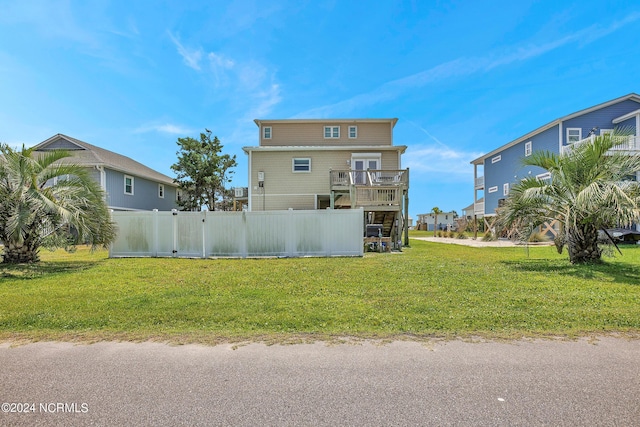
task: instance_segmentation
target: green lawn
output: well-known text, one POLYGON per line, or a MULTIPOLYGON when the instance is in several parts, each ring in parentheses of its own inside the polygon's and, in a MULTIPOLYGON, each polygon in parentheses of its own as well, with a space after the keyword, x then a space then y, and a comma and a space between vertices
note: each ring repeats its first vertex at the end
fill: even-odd
POLYGON ((224 341, 260 340, 281 342, 302 339, 329 339, 338 337, 413 338, 482 336, 491 339, 548 336, 578 336, 618 332, 636 336, 640 330, 640 247, 623 247, 623 257, 607 258, 605 264, 596 266, 573 266, 552 247, 510 248, 474 248, 413 240, 403 253, 383 254, 371 253, 362 258, 242 259, 108 259, 106 252, 91 253, 83 247, 74 254, 43 252, 41 265, 10 267, 0 265, 0 340, 99 340, 110 339, 213 343, 224 341))

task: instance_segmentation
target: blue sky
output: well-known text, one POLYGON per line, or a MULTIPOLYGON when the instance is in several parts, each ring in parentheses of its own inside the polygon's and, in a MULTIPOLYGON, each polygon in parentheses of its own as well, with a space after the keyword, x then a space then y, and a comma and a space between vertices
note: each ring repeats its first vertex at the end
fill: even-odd
POLYGON ((247 185, 247 159, 240 147, 257 145, 258 130, 252 119, 321 118, 399 118, 394 135, 396 145, 408 145, 402 166, 411 168, 410 214, 413 218, 436 207, 459 212, 473 200, 473 168, 469 161, 563 115, 633 92, 640 93, 640 3, 625 1, 287 1, 100 1, 0 0, 0 141, 12 145, 34 145, 60 132, 133 158, 172 177, 170 165, 176 161, 177 137, 194 136, 209 127, 222 141, 225 152, 237 155, 238 164, 232 186, 247 185))

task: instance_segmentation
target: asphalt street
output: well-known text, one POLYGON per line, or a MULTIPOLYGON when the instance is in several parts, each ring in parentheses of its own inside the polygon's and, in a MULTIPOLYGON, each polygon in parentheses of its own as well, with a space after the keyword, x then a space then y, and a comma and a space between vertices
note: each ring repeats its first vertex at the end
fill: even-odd
POLYGON ((172 346, 158 343, 98 343, 94 344, 38 343, 19 346, 0 343, 0 400, 2 407, 0 426, 71 426, 75 425, 126 426, 455 426, 640 426, 640 341, 608 337, 595 340, 562 341, 552 340, 471 343, 459 341, 325 344, 267 345, 172 346))

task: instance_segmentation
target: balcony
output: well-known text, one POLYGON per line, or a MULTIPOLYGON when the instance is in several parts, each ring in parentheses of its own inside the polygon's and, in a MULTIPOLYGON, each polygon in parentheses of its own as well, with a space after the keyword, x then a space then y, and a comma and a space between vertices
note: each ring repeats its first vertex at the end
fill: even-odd
POLYGON ((474 214, 477 215, 484 215, 485 204, 484 201, 480 201, 482 202, 475 202, 474 205, 474 214))
POLYGON ((339 194, 335 201, 335 207, 348 207, 355 208, 362 207, 366 209, 379 211, 386 210, 398 210, 402 204, 402 199, 409 186, 409 175, 408 170, 368 170, 364 171, 354 170, 330 170, 330 187, 332 192, 339 194))
MULTIPOLYGON (((639 155, 640 153, 640 136, 617 136, 615 141, 616 145, 609 152, 620 152, 628 154, 639 155)), ((564 155, 568 154, 576 147, 586 143, 592 143, 595 138, 595 134, 588 137, 568 145, 561 148, 561 154, 564 155)))
POLYGON ((484 187, 484 176, 480 176, 480 177, 475 178, 475 189, 483 189, 484 187))
POLYGON ((368 170, 364 171, 356 170, 330 170, 330 184, 332 190, 343 187, 347 188, 353 185, 378 186, 382 185, 395 186, 404 186, 408 187, 408 170, 368 170))

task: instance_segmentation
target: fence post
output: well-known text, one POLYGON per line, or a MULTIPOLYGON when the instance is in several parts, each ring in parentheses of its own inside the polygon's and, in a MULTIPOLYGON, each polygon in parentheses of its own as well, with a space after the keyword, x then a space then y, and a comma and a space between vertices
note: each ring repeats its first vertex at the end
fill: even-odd
MULTIPOLYGON (((109 258, 112 258, 113 248, 114 242, 111 242, 110 246, 109 244, 109 258)), ((113 209, 109 209, 110 220, 113 222, 115 222, 113 219, 113 215, 114 211, 113 209)), ((116 238, 117 240, 117 237, 116 238)))
POLYGON ((202 214, 203 214, 202 221, 202 259, 206 258, 206 243, 205 239, 206 233, 205 227, 206 229, 206 215, 207 211, 203 211, 202 214))
POLYGON ((287 235, 286 243, 287 249, 286 247, 287 257, 294 257, 294 248, 297 237, 295 234, 297 233, 297 217, 294 217, 293 208, 288 208, 288 222, 289 226, 287 231, 286 229, 286 237, 287 235))
POLYGON ((173 240, 172 257, 176 257, 178 252, 177 247, 177 217, 178 213, 176 209, 172 209, 172 222, 173 240))
POLYGON ((153 251, 153 257, 158 257, 158 240, 159 238, 158 233, 159 229, 158 224, 158 209, 153 209, 153 234, 154 238, 153 251))
POLYGON ((248 254, 248 248, 247 217, 247 211, 242 211, 242 221, 241 228, 239 231, 241 238, 241 245, 240 249, 241 253, 241 258, 247 258, 248 254))

